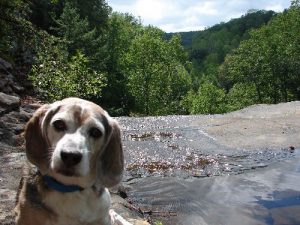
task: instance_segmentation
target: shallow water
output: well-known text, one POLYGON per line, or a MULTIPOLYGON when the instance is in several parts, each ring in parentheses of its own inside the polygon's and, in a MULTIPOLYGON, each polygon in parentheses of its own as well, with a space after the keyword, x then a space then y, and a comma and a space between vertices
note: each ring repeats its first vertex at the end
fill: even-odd
POLYGON ((190 225, 213 224, 300 224, 300 171, 299 156, 291 159, 271 165, 265 168, 238 175, 214 177, 202 178, 191 178, 185 179, 174 177, 153 177, 141 179, 131 183, 132 189, 129 194, 130 199, 146 212, 151 212, 154 219, 164 220, 164 224, 181 224, 190 225))
POLYGON ((236 224, 300 224, 300 150, 282 149, 259 149, 255 150, 237 149, 230 149, 219 144, 217 140, 204 132, 198 122, 209 116, 173 116, 175 117, 145 118, 120 118, 123 129, 123 141, 125 148, 126 169, 124 181, 131 187, 128 200, 141 209, 144 214, 154 220, 160 220, 166 225, 236 224))

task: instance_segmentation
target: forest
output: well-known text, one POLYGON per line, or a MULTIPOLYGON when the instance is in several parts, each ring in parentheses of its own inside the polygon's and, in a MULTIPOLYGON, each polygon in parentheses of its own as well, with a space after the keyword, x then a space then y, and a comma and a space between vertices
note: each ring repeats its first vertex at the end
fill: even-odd
POLYGON ((261 10, 249 10, 244 16, 198 31, 168 34, 154 26, 143 26, 139 18, 126 14, 116 12, 103 0, 0 0, 0 57, 14 64, 32 84, 38 97, 48 102, 70 96, 76 96, 93 101, 101 105, 113 116, 134 116, 184 114, 207 114, 224 113, 240 109, 253 104, 265 103, 269 104, 289 101, 300 100, 300 0, 292 0, 290 7, 281 13, 261 10))

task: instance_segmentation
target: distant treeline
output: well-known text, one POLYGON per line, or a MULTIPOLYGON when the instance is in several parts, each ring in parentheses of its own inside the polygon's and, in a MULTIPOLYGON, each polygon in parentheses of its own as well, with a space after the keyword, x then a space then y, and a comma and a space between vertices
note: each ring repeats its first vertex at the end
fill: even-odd
POLYGON ((252 10, 240 18, 216 25, 203 31, 172 34, 166 34, 160 29, 150 26, 144 27, 139 20, 131 15, 113 12, 104 0, 1 0, 0 5, 0 56, 28 69, 29 73, 28 77, 33 83, 39 96, 49 100, 55 100, 70 96, 86 98, 102 105, 113 115, 156 115, 202 113, 222 113, 242 108, 255 103, 274 103, 300 99, 300 0, 292 1, 289 9, 277 14, 271 11, 262 11, 252 10))

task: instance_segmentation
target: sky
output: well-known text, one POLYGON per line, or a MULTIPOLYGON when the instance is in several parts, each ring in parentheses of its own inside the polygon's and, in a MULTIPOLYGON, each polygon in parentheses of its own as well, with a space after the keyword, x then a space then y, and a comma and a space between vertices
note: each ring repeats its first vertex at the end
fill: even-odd
POLYGON ((173 32, 196 31, 205 29, 221 22, 226 22, 233 18, 237 18, 247 13, 249 9, 272 10, 278 12, 282 11, 290 6, 290 0, 107 0, 108 5, 112 7, 113 11, 133 14, 136 18, 140 17, 143 25, 152 25, 158 27, 166 32, 173 32))

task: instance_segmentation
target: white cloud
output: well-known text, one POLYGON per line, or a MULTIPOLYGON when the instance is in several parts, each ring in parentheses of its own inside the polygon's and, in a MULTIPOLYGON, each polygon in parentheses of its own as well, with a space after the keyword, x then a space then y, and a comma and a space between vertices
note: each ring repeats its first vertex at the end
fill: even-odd
POLYGON ((261 9, 279 11, 289 7, 289 0, 230 0, 108 0, 108 4, 112 7, 114 11, 127 12, 132 14, 137 17, 140 17, 144 25, 148 25, 150 24, 158 27, 167 32, 190 31, 201 30, 207 27, 209 27, 221 22, 226 22, 231 19, 239 17, 244 14, 250 9, 261 9))
POLYGON ((206 1, 208 2, 201 2, 194 5, 192 5, 187 9, 184 12, 185 15, 188 16, 192 15, 197 16, 195 15, 213 16, 218 15, 219 13, 216 6, 214 2, 210 2, 206 1))
POLYGON ((266 10, 272 10, 277 12, 281 11, 285 10, 284 9, 283 5, 276 3, 278 4, 274 3, 276 4, 272 4, 266 7, 266 10))
POLYGON ((174 6, 173 8, 171 4, 167 4, 169 3, 169 1, 151 0, 138 0, 132 5, 133 9, 132 10, 136 15, 140 16, 146 21, 157 21, 161 20, 165 17, 167 16, 170 11, 174 11, 174 6))

